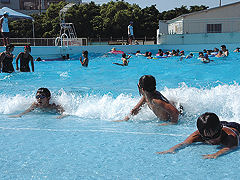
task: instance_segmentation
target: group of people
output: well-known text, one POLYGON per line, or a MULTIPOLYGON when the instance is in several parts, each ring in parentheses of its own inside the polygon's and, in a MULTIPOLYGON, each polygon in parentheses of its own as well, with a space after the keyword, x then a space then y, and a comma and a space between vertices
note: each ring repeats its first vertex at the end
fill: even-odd
MULTIPOLYGON (((232 150, 238 147, 239 143, 240 124, 233 122, 220 121, 217 115, 213 113, 206 112, 197 119, 197 128, 198 130, 193 133, 184 141, 174 146, 167 151, 157 152, 158 154, 174 153, 181 148, 196 142, 201 142, 214 145, 221 145, 224 147, 213 154, 204 155, 204 158, 215 158, 232 150)), ((129 121, 131 117, 137 115, 143 106, 147 104, 148 106, 159 119, 166 122, 159 125, 178 124, 179 116, 183 114, 183 108, 180 104, 179 108, 176 107, 177 102, 170 101, 156 89, 156 79, 151 75, 144 75, 139 80, 137 85, 139 93, 142 97, 136 105, 130 112, 128 115, 121 120, 115 122, 129 121)), ((46 111, 53 111, 61 114, 56 118, 62 118, 67 115, 64 113, 64 109, 61 105, 57 105, 54 103, 50 104, 51 94, 47 88, 39 88, 36 93, 36 101, 32 103, 30 107, 20 114, 9 116, 12 117, 20 117, 36 109, 40 109, 46 111)), ((13 55, 14 45, 8 44, 5 51, 0 54, 0 71, 9 73, 14 72, 13 63, 13 55)), ((34 65, 32 56, 30 54, 32 48, 28 45, 24 47, 24 52, 19 53, 16 59, 16 70, 19 70, 18 62, 20 59, 20 72, 30 72, 29 63, 31 61, 32 71, 34 71, 34 65)), ((88 51, 83 51, 80 59, 81 65, 87 67, 88 65, 88 51)), ((129 61, 128 60, 131 56, 121 52, 123 64, 113 63, 122 66, 127 66, 129 61)), ((178 53, 184 55, 184 51, 176 51, 178 53)))
MULTIPOLYGON (((200 116, 197 120, 197 130, 194 132, 182 142, 165 151, 157 152, 159 154, 174 153, 178 150, 190 144, 200 142, 212 145, 222 145, 221 149, 215 153, 206 155, 203 155, 203 157, 209 159, 216 158, 221 155, 225 154, 237 148, 239 143, 240 124, 234 122, 220 121, 218 117, 215 113, 207 112, 200 116)), ((144 75, 139 79, 138 86, 139 93, 142 97, 136 105, 124 119, 116 121, 115 122, 127 121, 133 116, 137 115, 143 106, 147 104, 148 106, 159 119, 167 122, 159 125, 177 124, 179 117, 182 113, 183 108, 177 109, 176 106, 176 102, 170 101, 165 97, 160 92, 156 90, 156 82, 155 78, 151 75, 144 75)), ((56 112, 61 115, 56 118, 62 118, 65 116, 64 112, 64 108, 60 105, 50 104, 51 92, 46 88, 39 88, 36 93, 36 100, 28 109, 21 113, 17 115, 13 115, 9 117, 20 117, 36 109, 40 109, 46 111, 52 111, 56 112)))
MULTIPOLYGON (((31 53, 31 47, 28 45, 27 44, 24 48, 24 52, 20 52, 17 57, 16 60, 16 70, 20 70, 22 72, 30 72, 29 62, 31 62, 32 72, 34 72, 34 63, 33 58, 30 53, 31 53), (20 61, 20 69, 19 66, 19 59, 20 61)), ((10 44, 7 44, 6 46, 6 50, 0 54, 0 72, 7 73, 11 73, 15 71, 13 66, 13 62, 14 56, 12 53, 14 50, 14 45, 10 44)))

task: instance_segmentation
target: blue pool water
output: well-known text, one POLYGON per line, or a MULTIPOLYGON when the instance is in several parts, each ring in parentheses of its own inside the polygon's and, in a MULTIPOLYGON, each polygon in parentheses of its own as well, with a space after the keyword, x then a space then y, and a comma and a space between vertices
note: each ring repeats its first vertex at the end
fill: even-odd
POLYGON ((215 160, 202 160, 202 155, 216 152, 219 146, 199 145, 193 145, 181 150, 175 154, 159 155, 154 152, 166 150, 182 141, 191 133, 196 130, 196 120, 199 115, 207 111, 215 112, 222 120, 240 122, 240 88, 239 84, 240 78, 239 68, 240 64, 240 54, 231 53, 228 58, 211 58, 215 61, 208 64, 203 64, 196 58, 180 61, 179 57, 155 60, 148 60, 143 57, 132 57, 128 67, 121 67, 111 63, 116 62, 121 63, 121 56, 110 56, 106 57, 90 54, 89 68, 83 68, 78 60, 59 62, 35 62, 35 73, 26 73, 0 74, 0 179, 148 179, 239 179, 240 172, 239 161, 239 149, 215 160), (128 122, 115 123, 111 121, 122 119, 140 99, 137 87, 138 78, 146 74, 150 74, 156 77, 157 83, 157 89, 169 99, 179 102, 183 105, 186 114, 180 118, 179 125, 157 126, 160 122, 150 110, 146 107, 135 117, 128 122), (56 119, 56 114, 41 112, 32 112, 20 118, 9 118, 8 115, 20 113, 30 106, 34 99, 36 90, 41 87, 48 87, 52 93, 52 101, 63 106, 69 116, 62 119, 56 119))

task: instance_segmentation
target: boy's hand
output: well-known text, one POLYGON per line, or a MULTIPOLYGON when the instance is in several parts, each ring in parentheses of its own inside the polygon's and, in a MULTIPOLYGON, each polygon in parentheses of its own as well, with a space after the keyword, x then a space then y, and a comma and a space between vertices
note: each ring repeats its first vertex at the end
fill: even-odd
POLYGON ((11 115, 7 117, 13 118, 17 118, 22 116, 20 115, 11 115))
POLYGON ((119 122, 128 121, 130 119, 127 115, 123 120, 116 120, 112 122, 119 122))
POLYGON ((170 150, 159 152, 155 152, 158 154, 170 154, 168 153, 172 154, 175 153, 175 151, 173 150, 168 149, 170 150))
POLYGON ((205 159, 215 159, 219 156, 216 155, 216 153, 212 154, 203 155, 204 160, 205 159))

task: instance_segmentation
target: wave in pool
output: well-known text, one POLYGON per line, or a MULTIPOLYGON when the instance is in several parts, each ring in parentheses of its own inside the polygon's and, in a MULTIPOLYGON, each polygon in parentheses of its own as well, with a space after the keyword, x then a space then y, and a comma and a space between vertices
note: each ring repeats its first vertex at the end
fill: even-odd
MULTIPOLYGON (((203 88, 188 87, 184 82, 179 88, 171 89, 166 87, 160 92, 170 100, 180 103, 184 108, 185 115, 182 118, 189 120, 196 119, 201 114, 208 111, 216 113, 222 120, 240 122, 239 118, 240 116, 240 86, 236 83, 229 85, 219 85, 215 87, 203 88)), ((111 93, 100 95, 88 94, 82 95, 77 92, 68 93, 62 89, 52 95, 51 103, 54 102, 63 106, 67 114, 77 116, 81 118, 107 120, 105 121, 118 120, 124 118, 137 103, 140 99, 140 96, 134 97, 130 94, 120 94, 115 99, 111 93)), ((15 96, 4 95, 0 95, 0 114, 16 114, 23 111, 29 107, 34 100, 34 94, 32 93, 28 95, 21 95, 19 94, 15 96)), ((132 119, 148 121, 156 120, 157 118, 146 105, 139 114, 132 119)))

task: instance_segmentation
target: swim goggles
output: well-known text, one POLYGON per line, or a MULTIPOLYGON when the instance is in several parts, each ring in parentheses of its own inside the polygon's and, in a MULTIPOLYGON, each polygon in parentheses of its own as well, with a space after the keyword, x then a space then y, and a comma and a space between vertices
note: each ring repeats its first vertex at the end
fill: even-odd
POLYGON ((36 95, 36 99, 43 99, 47 96, 41 94, 40 95, 36 95))
POLYGON ((201 134, 200 134, 203 140, 209 141, 208 140, 219 138, 218 137, 221 135, 222 131, 222 127, 224 126, 221 125, 216 133, 212 136, 205 136, 201 134))

